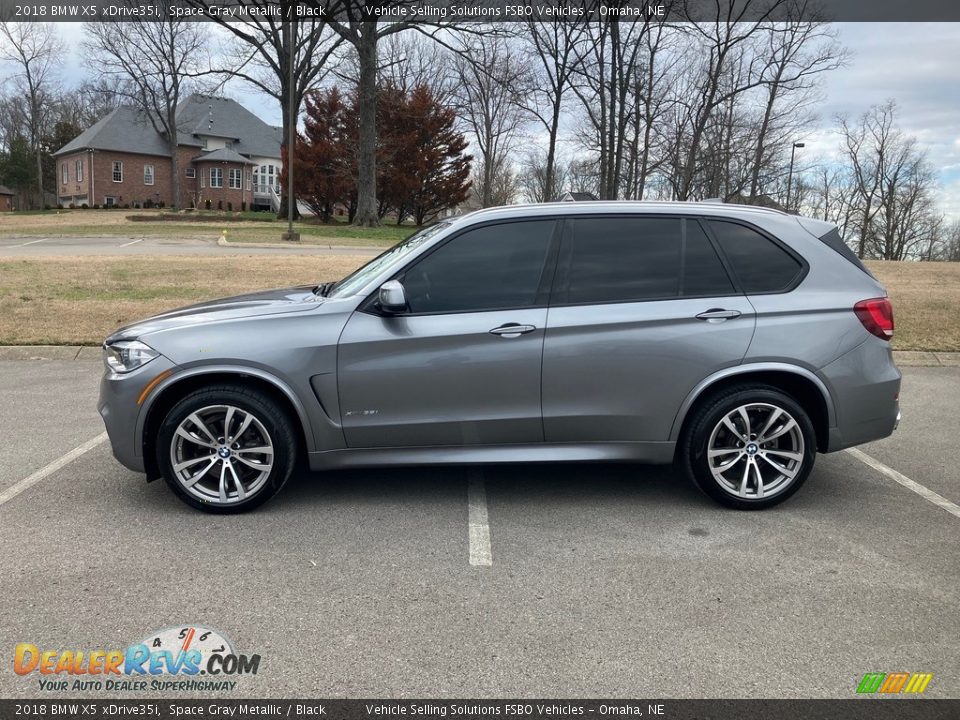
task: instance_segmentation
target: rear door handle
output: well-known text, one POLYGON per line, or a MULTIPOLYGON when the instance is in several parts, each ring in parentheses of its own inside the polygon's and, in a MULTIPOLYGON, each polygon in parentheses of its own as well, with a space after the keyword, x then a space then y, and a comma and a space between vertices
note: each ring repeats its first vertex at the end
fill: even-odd
POLYGON ((713 308, 698 314, 694 317, 711 322, 720 322, 729 319, 735 318, 740 316, 742 312, 735 310, 728 310, 720 308, 713 308))
POLYGON ((507 323, 503 325, 492 329, 491 328, 490 333, 505 338, 514 338, 519 336, 536 330, 536 326, 525 324, 511 323, 507 323))

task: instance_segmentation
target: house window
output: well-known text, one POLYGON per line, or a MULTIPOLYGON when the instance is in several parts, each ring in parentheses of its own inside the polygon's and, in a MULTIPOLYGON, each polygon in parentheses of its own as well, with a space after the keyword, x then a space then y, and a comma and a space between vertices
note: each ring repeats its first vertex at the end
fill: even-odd
POLYGON ((192 167, 187 167, 185 171, 185 176, 188 178, 196 178, 196 168, 192 167))
POLYGON ((69 176, 68 165, 65 161, 62 165, 62 184, 66 185, 69 181, 69 176))
POLYGON ((120 161, 114 161, 112 164, 112 181, 118 183, 123 182, 123 163, 120 161))
POLYGON ((84 177, 83 161, 79 159, 75 161, 75 176, 77 182, 82 182, 84 177))
POLYGON ((112 196, 104 196, 104 205, 107 207, 112 207, 116 205, 116 198, 112 196))
POLYGON ((154 185, 154 167, 151 163, 151 165, 144 165, 143 171, 144 179, 144 184, 150 186, 154 185))
POLYGON ((223 188, 223 174, 221 168, 214 167, 210 169, 210 188, 223 188))
POLYGON ((242 177, 240 169, 230 169, 229 174, 229 187, 232 189, 241 189, 242 185, 242 177))

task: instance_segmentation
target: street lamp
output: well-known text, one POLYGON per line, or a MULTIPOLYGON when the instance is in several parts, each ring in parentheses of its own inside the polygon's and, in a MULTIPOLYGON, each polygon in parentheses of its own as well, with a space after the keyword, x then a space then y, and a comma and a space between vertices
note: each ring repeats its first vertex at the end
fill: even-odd
POLYGON ((786 209, 788 213, 790 212, 791 202, 791 197, 792 179, 795 154, 796 149, 805 147, 805 143, 801 142, 794 142, 791 149, 791 157, 788 176, 788 182, 786 202, 786 209))

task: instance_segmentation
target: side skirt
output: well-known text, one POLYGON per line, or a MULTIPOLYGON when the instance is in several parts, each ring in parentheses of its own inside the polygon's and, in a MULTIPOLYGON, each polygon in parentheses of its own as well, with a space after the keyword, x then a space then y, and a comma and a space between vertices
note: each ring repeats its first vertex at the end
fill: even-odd
POLYGON ((312 470, 385 466, 480 464, 493 464, 535 462, 582 462, 627 461, 669 465, 674 459, 675 441, 657 442, 538 443, 534 444, 373 448, 341 449, 309 453, 309 463, 312 470))

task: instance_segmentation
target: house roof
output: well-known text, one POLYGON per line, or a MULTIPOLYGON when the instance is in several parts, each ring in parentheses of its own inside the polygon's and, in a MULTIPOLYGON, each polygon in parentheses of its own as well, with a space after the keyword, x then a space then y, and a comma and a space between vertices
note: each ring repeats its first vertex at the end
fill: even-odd
POLYGON ((257 163, 241 155, 230 148, 221 148, 197 156, 191 159, 194 162, 218 162, 241 163, 245 164, 256 165, 257 163))
MULTIPOLYGON (((194 94, 178 105, 178 141, 181 146, 201 148, 204 144, 202 136, 225 138, 233 142, 232 149, 240 155, 280 158, 281 131, 263 121, 238 103, 230 99, 194 94)), ((168 145, 163 136, 155 130, 145 113, 129 106, 120 106, 56 152, 55 156, 86 149, 97 149, 153 155, 169 156, 168 145)))
POLYGON ((11 196, 15 194, 14 191, 7 187, 2 185, 0 185, 0 195, 11 195, 11 196))
POLYGON ((54 154, 56 156, 80 150, 95 149, 153 155, 169 156, 169 149, 165 140, 154 128, 145 114, 129 106, 121 106, 116 108, 54 154))
POLYGON ((572 192, 572 191, 564 194, 560 199, 562 201, 595 201, 599 199, 596 196, 588 192, 572 192))
POLYGON ((241 155, 280 158, 281 130, 269 125, 235 101, 225 98, 194 94, 181 103, 178 109, 178 124, 181 130, 194 136, 209 136, 234 140, 233 149, 241 155))

